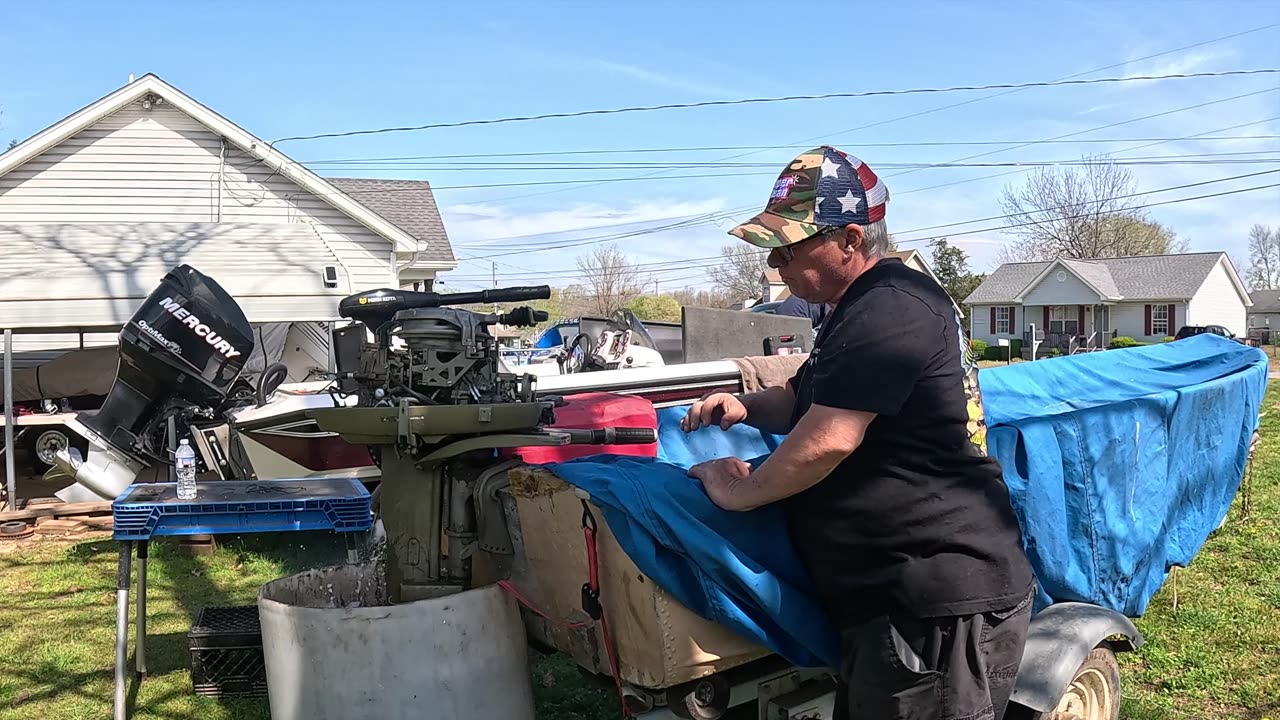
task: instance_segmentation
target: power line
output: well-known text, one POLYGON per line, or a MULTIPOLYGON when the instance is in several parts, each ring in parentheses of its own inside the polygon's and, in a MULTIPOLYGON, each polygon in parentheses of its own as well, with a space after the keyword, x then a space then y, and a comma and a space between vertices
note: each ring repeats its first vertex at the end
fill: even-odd
POLYGON ((1259 69, 1103 78, 943 87, 832 93, 693 102, 552 113, 394 127, 284 137, 271 142, 272 146, 284 142, 369 135, 498 124, 679 109, 732 106, 800 101, 925 94, 1007 89, 1019 89, 1076 85, 1119 84, 1132 82, 1236 76, 1245 76, 1280 73, 1280 69, 1263 68, 1259 69))
MULTIPOLYGON (((1009 94, 1023 92, 1022 88, 1005 91, 946 105, 936 107, 847 129, 836 133, 816 136, 795 141, 798 144, 833 138, 850 132, 877 127, 908 119, 979 102, 1009 94)), ((1279 22, 1243 31, 1214 38, 1189 45, 1135 59, 1096 68, 1060 78, 1057 80, 1068 80, 1124 66, 1132 62, 1140 62, 1227 40, 1280 26, 1279 22)), ((503 202, 560 193, 579 188, 569 187, 501 198, 493 202, 503 202)), ((724 160, 731 160, 749 156, 759 151, 754 151, 720 158, 724 160)), ((661 175, 666 171, 659 171, 650 175, 661 175)))
MULTIPOLYGON (((1058 79, 1063 81, 1077 78, 1172 54, 1278 27, 1280 22, 1266 25, 1218 37, 1173 49, 1084 71, 1058 79)), ((836 132, 825 136, 819 136, 800 141, 807 142, 825 137, 830 138, 838 137, 856 131, 868 129, 903 120, 910 119, 933 113, 1003 96, 1023 92, 1026 88, 1016 88, 935 108, 925 110, 836 132)))
MULTIPOLYGON (((1089 217, 1088 213, 1040 221, 1034 221, 1009 225, 997 226, 968 231, 949 233, 939 236, 906 240, 899 242, 906 243, 924 242, 942 237, 951 237, 1040 225, 1059 221, 1089 217)), ((1143 209, 1193 201, 1233 195, 1273 188, 1280 188, 1280 182, 1271 184, 1191 197, 1132 206, 1125 210, 1132 210, 1143 209)))
MULTIPOLYGON (((1164 141, 1122 149, 1115 152, 1119 154, 1170 142, 1174 142, 1197 139, 1204 135, 1228 131, 1279 120, 1280 116, 1273 117, 1220 129, 1191 135, 1172 141, 1164 141)), ((1011 171, 956 181, 896 192, 897 196, 947 187, 1026 172, 1026 170, 1020 169, 1011 171)), ((1191 110, 1205 105, 1183 108, 1179 110, 1191 110)), ((1227 101, 1234 98, 1229 98, 1224 100, 1214 101, 1208 104, 1227 101)))
MULTIPOLYGON (((763 176, 776 176, 776 169, 748 172, 727 172, 673 175, 660 178, 646 176, 611 178, 594 178, 569 180, 511 182, 432 186, 433 191, 504 188, 616 183, 649 181, 658 179, 671 180, 763 176)), ((1036 167, 1057 166, 1079 166, 1092 164, 1084 160, 1049 162, 1013 162, 970 164, 922 164, 921 169, 946 168, 1036 167)), ((1269 162, 1280 158, 1262 158, 1258 159, 1215 160, 1117 161, 1116 165, 1152 166, 1167 165, 1202 165, 1206 164, 1221 165, 1269 162)), ((368 191, 382 193, 394 192, 395 188, 381 191, 368 191)), ((364 190, 345 194, 364 194, 364 190)), ((1258 152, 1280 152, 1267 150, 1258 152)), ((777 167, 771 164, 767 167, 777 167)))
MULTIPOLYGON (((551 181, 536 181, 512 183, 486 183, 446 186, 431 186, 433 190, 481 189, 505 187, 567 186, 565 189, 577 189, 621 182, 634 182, 658 178, 667 179, 699 179, 711 177, 726 177, 729 173, 664 175, 665 170, 643 175, 618 178, 605 178, 551 181)), ((1188 111, 1280 90, 1277 87, 1226 97, 1078 131, 1040 141, 1029 142, 1022 146, 1049 142, 1188 111)), ((1014 174, 1025 170, 1016 170, 1011 172, 997 174, 897 192, 897 196, 916 192, 972 182, 993 177, 1014 174)), ((1270 118, 1266 120, 1252 122, 1180 138, 1185 140, 1272 121, 1280 118, 1270 118)), ((370 193, 384 194, 395 193, 397 188, 341 193, 353 196, 370 193)), ((1117 151, 1119 153, 1157 145, 1177 140, 1161 140, 1149 144, 1117 151)), ((773 172, 762 171, 751 173, 735 173, 734 176, 769 175, 773 172)), ((555 190, 545 193, 505 198, 509 200, 562 191, 555 190)), ((885 178, 906 174, 915 170, 889 174, 885 178)), ((418 191, 415 187, 404 191, 418 191)))
MULTIPOLYGON (((785 145, 666 147, 652 148, 572 150, 527 152, 452 154, 311 160, 301 163, 308 166, 315 165, 351 163, 388 163, 404 161, 472 159, 479 158, 512 158, 596 155, 647 154, 752 150, 791 150, 810 149, 806 143, 785 145)), ((875 143, 858 142, 859 148, 978 146, 1013 145, 1035 142, 1042 144, 1101 144, 1177 140, 1181 138, 1145 137, 1141 138, 1121 138, 1029 141, 1025 140, 948 141, 889 142, 875 143)), ((1280 139, 1280 135, 1251 135, 1247 136, 1227 136, 1204 139, 1218 141, 1264 140, 1280 139)))
MULTIPOLYGON (((894 235, 909 234, 1000 219, 1007 219, 1039 212, 1061 210, 1138 197, 1245 179, 1278 173, 1280 169, 1276 169, 1144 191, 1027 212, 994 216, 959 222, 900 231, 894 235)), ((670 265, 686 265, 675 269, 686 269, 688 263, 709 260, 723 259, 722 255, 649 263, 642 263, 631 266, 638 269, 670 265)), ((928 241, 942 237, 971 234, 978 232, 990 232, 992 227, 976 231, 969 231, 902 240, 898 240, 898 244, 928 241)), ((1237 190, 1228 192, 1132 207, 1127 209, 1137 209, 1217 196, 1234 194, 1237 190)), ((546 276, 578 272, 570 269, 531 271, 531 275, 546 276)), ((997 230, 1045 223, 1041 222, 998 226, 997 230)), ((1239 191, 1245 192, 1274 186, 1269 185, 1258 188, 1250 188, 1239 191)), ((477 256, 476 259, 485 260, 493 256, 477 256)), ((539 250, 532 250, 521 254, 530 254, 539 250)), ((758 255, 765 255, 768 251, 761 251, 758 255)), ((459 274, 458 278, 464 278, 469 276, 459 274)))
MULTIPOLYGON (((1094 73, 1183 51, 1266 30, 1279 26, 1279 22, 1215 38, 1130 60, 1089 70, 1064 77, 1058 80, 1069 80, 1094 73)), ((912 118, 1013 93, 1021 92, 1027 88, 1016 88, 993 94, 893 118, 839 132, 829 137, 912 118)), ((583 188, 565 187, 558 189, 498 199, 496 202, 501 202, 563 192, 573 189, 583 188)), ((338 194, 357 195, 366 192, 395 192, 396 190, 388 191, 356 191, 349 193, 318 193, 322 194, 338 194)), ((746 154, 722 158, 726 160, 747 156, 756 153, 750 152, 746 154)), ((819 139, 824 136, 797 141, 797 144, 819 139)), ((278 174, 279 168, 272 170, 269 180, 278 174)), ((264 161, 253 158, 251 164, 258 164, 264 161)), ((666 171, 658 171, 658 176, 666 171)))
MULTIPOLYGON (((1060 140, 1080 135, 1182 112, 1258 95, 1278 91, 1280 87, 1272 87, 1261 90, 1211 101, 1186 107, 1122 121, 1090 129, 1068 133, 1050 138, 1052 140, 1060 140)), ((963 162, 1032 145, 1039 144, 1037 141, 959 158, 951 162, 963 162)), ((918 170, 910 170, 891 174, 885 177, 895 177, 918 172, 918 170)))
POLYGON ((723 219, 718 214, 714 217, 698 218, 653 228, 647 228, 635 231, 583 238, 577 238, 556 244, 539 245, 534 249, 512 249, 504 252, 487 255, 475 256, 479 259, 489 259, 495 257, 500 257, 576 247, 647 235, 677 229, 683 229, 713 222, 723 219))
MULTIPOLYGON (((756 207, 754 205, 701 215, 679 216, 656 219, 654 221, 690 218, 686 222, 660 227, 625 233, 572 239, 567 241, 550 244, 525 247, 520 249, 514 249, 508 248, 509 251, 488 256, 477 256, 473 259, 480 260, 516 254, 527 254, 548 250, 565 249, 571 247, 578 247, 643 235, 656 233, 678 228, 682 229, 699 225, 713 223, 756 207)), ((1230 180, 1252 177, 1256 174, 1238 176, 1151 191, 1122 197, 1127 197, 1164 192, 1171 190, 1181 189, 1230 180)), ((919 228, 901 232, 907 234, 946 227, 952 227, 986 221, 995 217, 923 228, 919 228)), ((530 236, 513 236, 509 238, 487 238, 486 241, 495 241, 530 236)), ((1203 135, 1230 130, 1235 128, 1222 129, 1207 131, 1198 135, 1203 135)), ((1192 135, 1182 138, 1176 138, 1170 141, 1178 141, 1197 137, 1197 135, 1192 135)), ((578 228, 560 233, 576 232, 592 228, 578 228)), ((1265 120, 1240 125, 1235 127, 1242 127, 1270 120, 1265 120)), ((714 259, 719 256, 715 256, 701 259, 714 259)), ((1015 173, 1024 171, 1018 169, 1015 173)), ((1012 173, 1000 173, 1006 175, 1012 173)), ((534 274, 537 272, 529 271, 534 274)))
POLYGON ((1095 201, 1086 201, 1074 204, 1009 214, 997 215, 979 219, 938 225, 904 231, 902 234, 909 234, 996 220, 1016 217, 1035 213, 1066 209, 1079 205, 1087 205, 1179 190, 1224 182, 1245 179, 1278 173, 1280 169, 1276 169, 1192 183, 1149 191, 1131 193, 1095 201))
POLYGON ((660 217, 621 223, 615 223, 558 230, 518 235, 489 237, 462 243, 455 243, 455 246, 477 246, 482 243, 490 243, 499 241, 556 235, 592 230, 604 229, 649 223, 700 217, 727 212, 721 211, 717 213, 699 213, 684 215, 660 217))
MULTIPOLYGON (((537 163, 511 165, 478 163, 469 166, 449 165, 394 165, 395 169, 440 172, 554 172, 653 169, 777 169, 779 164, 772 162, 733 163, 688 161, 680 163, 616 163, 612 164, 578 163, 573 164, 537 163)), ((968 163, 964 162, 938 162, 877 160, 876 168, 912 168, 927 169, 1003 167, 1008 166, 1056 166, 1088 163, 1088 160, 1074 159, 1036 160, 1028 159, 997 162, 968 163)), ((1280 152, 1279 148, 1271 149, 1215 153, 1194 153, 1126 158, 1124 164, 1169 164, 1173 161, 1190 161, 1221 157, 1236 157, 1280 152)), ((374 167, 356 166, 337 169, 362 171, 379 168, 374 167)), ((441 186, 435 189, 448 189, 450 186, 441 186)))
MULTIPOLYGON (((478 260, 487 260, 497 257, 504 257, 517 254, 530 254, 552 250, 556 250, 595 244, 656 233, 678 228, 681 229, 720 220, 732 210, 727 213, 713 213, 696 221, 692 220, 665 226, 644 229, 630 232, 571 239, 561 243, 530 247, 508 248, 499 253, 473 256, 478 260)), ((1122 199, 1164 192, 1268 174, 1277 171, 1266 171, 1259 173, 1254 173, 1142 192, 1109 199, 1122 199)), ((984 221, 977 220, 952 224, 961 225, 984 221)), ((901 231, 903 235, 922 230, 901 231)))

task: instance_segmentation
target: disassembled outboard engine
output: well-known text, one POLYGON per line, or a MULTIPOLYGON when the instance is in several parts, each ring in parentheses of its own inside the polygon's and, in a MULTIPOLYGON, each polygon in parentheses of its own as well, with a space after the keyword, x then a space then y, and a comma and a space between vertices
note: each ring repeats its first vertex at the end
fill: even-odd
POLYGON ((215 418, 230 394, 246 388, 236 383, 254 347, 252 329, 241 308, 217 282, 185 264, 172 269, 125 325, 119 335, 119 362, 116 377, 100 411, 68 422, 70 427, 90 440, 89 458, 81 459, 64 450, 54 459, 59 468, 101 497, 114 498, 132 482, 141 469, 154 463, 172 464, 167 436, 171 417, 180 437, 195 418, 215 418))
POLYGON ((535 399, 534 376, 502 372, 498 342, 489 329, 498 324, 527 328, 547 319, 547 314, 524 306, 505 313, 479 313, 444 305, 513 302, 550 298, 550 286, 538 286, 452 294, 424 293, 383 289, 351 296, 340 303, 340 315, 361 322, 374 333, 375 343, 362 342, 358 358, 339 356, 339 381, 351 384, 343 391, 359 393, 359 406, 318 409, 307 412, 323 430, 338 433, 349 442, 371 445, 380 461, 379 507, 387 538, 386 577, 388 594, 394 602, 408 602, 463 591, 471 585, 471 558, 483 536, 500 545, 506 531, 495 498, 513 461, 499 462, 495 449, 576 444, 654 443, 656 438, 652 428, 553 429, 555 402, 535 399))
POLYGON ((361 406, 393 405, 397 398, 407 398, 425 405, 447 405, 533 401, 532 377, 499 372, 499 344, 488 329, 495 324, 528 328, 548 319, 547 313, 523 306, 502 314, 484 314, 442 306, 544 299, 551 295, 548 286, 448 294, 379 290, 348 297, 339 304, 339 315, 361 322, 375 333, 376 344, 361 349, 358 371, 349 376, 357 381, 361 406), (406 350, 394 349, 393 337, 403 340, 406 350))

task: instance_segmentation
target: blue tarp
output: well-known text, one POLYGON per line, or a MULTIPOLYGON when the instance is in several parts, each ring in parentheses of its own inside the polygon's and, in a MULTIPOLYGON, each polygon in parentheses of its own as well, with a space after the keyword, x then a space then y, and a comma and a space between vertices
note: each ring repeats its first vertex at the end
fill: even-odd
POLYGON ((1173 566, 1186 566, 1225 516, 1241 480, 1267 385, 1268 361, 1263 352, 1214 335, 1208 334, 1148 347, 1079 355, 981 371, 980 378, 989 453, 1000 460, 1040 589, 1037 608, 1063 601, 1089 602, 1135 617, 1141 615, 1173 566))
MULTIPOLYGON (((1216 336, 1204 335, 1163 345, 1080 355, 981 371, 988 451, 1000 460, 1040 588, 1037 608, 1066 600, 1096 603, 1131 616, 1140 616, 1172 565, 1186 565, 1225 515, 1240 482, 1268 379, 1265 354, 1216 336)), ((639 569, 697 614, 725 625, 800 666, 835 666, 838 642, 792 547, 780 507, 765 507, 745 514, 716 508, 685 470, 696 462, 729 455, 760 462, 781 440, 740 426, 726 433, 714 428, 687 435, 677 429, 683 408, 659 410, 659 459, 598 456, 549 466, 558 476, 590 493, 621 545, 639 569)))
POLYGON ((643 573, 696 614, 734 629, 743 636, 770 649, 796 665, 810 667, 835 666, 838 662, 838 640, 814 594, 812 585, 789 540, 781 507, 774 505, 747 512, 727 512, 715 506, 694 479, 689 478, 686 469, 701 461, 728 456, 759 460, 775 449, 780 439, 740 425, 725 433, 717 428, 686 434, 677 427, 687 408, 668 408, 659 411, 659 459, 613 456, 596 456, 547 466, 559 477, 589 493, 625 552, 643 573))

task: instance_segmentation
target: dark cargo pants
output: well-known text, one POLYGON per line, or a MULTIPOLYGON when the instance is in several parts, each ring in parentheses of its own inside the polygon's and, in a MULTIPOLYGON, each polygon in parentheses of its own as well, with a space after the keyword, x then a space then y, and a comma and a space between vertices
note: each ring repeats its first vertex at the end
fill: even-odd
POLYGON ((1034 591, 1023 601, 1008 610, 964 616, 925 618, 885 615, 849 628, 842 633, 842 658, 834 717, 839 720, 1002 720, 1024 648, 1034 591))

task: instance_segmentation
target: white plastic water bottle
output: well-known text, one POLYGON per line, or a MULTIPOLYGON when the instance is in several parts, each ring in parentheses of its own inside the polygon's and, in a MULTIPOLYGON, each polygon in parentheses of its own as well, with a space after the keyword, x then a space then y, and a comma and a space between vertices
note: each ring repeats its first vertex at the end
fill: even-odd
POLYGON ((196 474, 196 458, 194 450, 187 439, 182 439, 175 455, 175 463, 177 482, 177 498, 185 500, 193 500, 197 497, 196 474))

